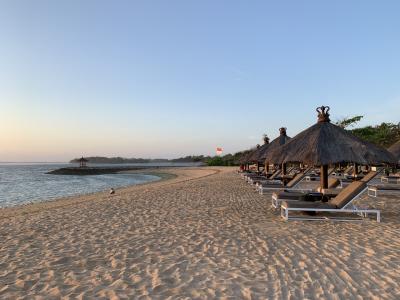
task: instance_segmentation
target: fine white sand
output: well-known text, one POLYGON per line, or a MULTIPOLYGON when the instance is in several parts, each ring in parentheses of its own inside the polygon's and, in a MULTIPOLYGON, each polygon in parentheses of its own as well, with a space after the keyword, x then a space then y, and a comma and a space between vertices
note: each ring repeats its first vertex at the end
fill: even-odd
POLYGON ((259 195, 230 168, 169 169, 168 172, 178 176, 154 183, 117 190, 115 196, 101 193, 56 201, 0 210, 0 299, 32 298, 41 299, 75 298, 118 299, 136 298, 145 299, 204 299, 208 298, 243 299, 400 299, 400 197, 382 197, 372 202, 383 209, 382 222, 364 221, 356 223, 324 222, 284 222, 278 213, 270 208, 271 195, 259 195))

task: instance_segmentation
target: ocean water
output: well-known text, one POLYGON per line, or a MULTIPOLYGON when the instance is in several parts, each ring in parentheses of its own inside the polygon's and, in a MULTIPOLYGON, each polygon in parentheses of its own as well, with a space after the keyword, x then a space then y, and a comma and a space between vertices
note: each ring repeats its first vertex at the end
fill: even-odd
MULTIPOLYGON (((31 164, 13 163, 11 164, 0 164, 0 207, 4 207, 59 198, 69 196, 91 193, 110 189, 111 187, 116 188, 159 180, 160 178, 154 175, 136 174, 108 174, 88 176, 54 175, 46 174, 48 171, 63 167, 74 166, 71 164, 31 164)), ((100 165, 103 166, 117 166, 115 165, 100 165)))

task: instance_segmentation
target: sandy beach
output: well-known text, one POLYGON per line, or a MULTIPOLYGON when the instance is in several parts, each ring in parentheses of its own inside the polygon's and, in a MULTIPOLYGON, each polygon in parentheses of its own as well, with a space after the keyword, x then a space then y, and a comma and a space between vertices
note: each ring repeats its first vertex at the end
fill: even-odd
POLYGON ((271 195, 260 195, 240 178, 233 168, 170 168, 162 172, 173 174, 158 182, 120 189, 112 197, 107 192, 0 210, 0 299, 7 299, 136 299, 379 299, 400 299, 400 199, 389 196, 380 198, 373 204, 382 209, 382 224, 367 220, 355 223, 343 222, 285 222, 271 206, 271 195))

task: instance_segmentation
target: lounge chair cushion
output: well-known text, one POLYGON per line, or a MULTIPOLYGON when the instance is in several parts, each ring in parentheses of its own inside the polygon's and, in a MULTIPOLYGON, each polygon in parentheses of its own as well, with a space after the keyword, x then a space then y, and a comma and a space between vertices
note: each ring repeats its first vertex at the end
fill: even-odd
POLYGON ((275 192, 274 191, 273 196, 277 199, 296 200, 309 202, 310 201, 319 201, 324 200, 324 196, 322 193, 316 192, 301 192, 297 191, 283 190, 283 191, 275 192))
POLYGON ((262 188, 284 188, 284 186, 281 182, 279 183, 274 183, 276 184, 272 183, 263 183, 261 184, 262 188))
POLYGON ((360 181, 363 182, 367 183, 368 182, 372 179, 377 175, 377 172, 373 171, 370 171, 368 174, 363 177, 360 181))
POLYGON ((343 207, 356 196, 362 191, 366 188, 366 183, 361 181, 355 181, 350 184, 343 189, 337 196, 332 199, 331 199, 329 203, 333 206, 337 208, 341 208, 343 207))
POLYGON ((323 195, 324 194, 326 196, 331 197, 329 198, 337 196, 342 190, 341 189, 333 188, 328 189, 330 188, 326 189, 322 189, 321 191, 323 195))
POLYGON ((336 188, 336 187, 340 185, 340 181, 336 178, 329 178, 328 181, 328 189, 336 188))
POLYGON ((330 209, 335 208, 335 207, 326 202, 322 202, 316 201, 318 202, 300 201, 293 201, 295 202, 287 201, 283 201, 281 205, 281 207, 286 208, 311 208, 330 209))
POLYGON ((292 180, 287 183, 287 187, 291 188, 292 187, 294 186, 300 181, 304 178, 305 174, 303 173, 298 173, 292 180))
POLYGON ((273 193, 273 197, 275 197, 277 199, 284 199, 295 200, 299 200, 300 197, 305 195, 305 193, 303 192, 294 191, 290 191, 282 190, 283 191, 275 192, 273 193))

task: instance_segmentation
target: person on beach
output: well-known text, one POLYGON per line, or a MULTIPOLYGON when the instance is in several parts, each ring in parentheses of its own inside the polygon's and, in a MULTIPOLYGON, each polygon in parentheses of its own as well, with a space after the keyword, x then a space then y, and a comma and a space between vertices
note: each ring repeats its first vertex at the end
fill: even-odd
POLYGON ((109 191, 110 195, 111 195, 115 194, 115 190, 112 188, 110 188, 110 193, 109 191))

